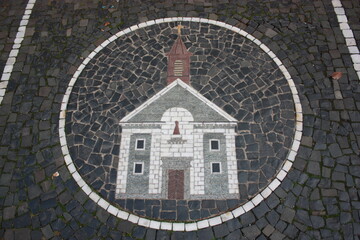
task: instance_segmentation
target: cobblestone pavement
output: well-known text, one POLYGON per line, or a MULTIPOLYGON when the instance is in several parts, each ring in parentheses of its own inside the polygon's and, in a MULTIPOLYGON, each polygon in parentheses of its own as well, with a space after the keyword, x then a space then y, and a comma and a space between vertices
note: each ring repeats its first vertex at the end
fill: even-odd
MULTIPOLYGON (((0 239, 221 239, 360 239, 360 151, 360 90, 358 78, 331 2, 326 0, 265 1, 261 0, 229 1, 193 0, 175 2, 171 1, 56 1, 38 0, 35 4, 0 110, 0 239), (72 76, 84 59, 101 43, 121 30, 142 22, 167 17, 196 17, 207 18, 224 22, 244 30, 268 46, 283 63, 294 81, 300 98, 303 111, 303 133, 299 150, 292 167, 278 188, 256 207, 237 218, 195 231, 171 231, 148 228, 115 217, 94 202, 82 191, 66 167, 59 136, 59 116, 62 100, 72 76), (342 76, 337 80, 330 77, 335 72, 342 72, 342 76)), ((98 143, 87 140, 85 132, 97 135, 102 153, 109 154, 107 172, 92 173, 91 166, 79 171, 83 174, 89 173, 88 178, 84 178, 91 186, 112 201, 111 170, 113 158, 111 154, 118 155, 117 136, 106 136, 105 132, 114 131, 116 123, 104 118, 100 124, 92 122, 91 130, 67 132, 70 147, 82 144, 96 148, 98 143), (91 179, 93 175, 100 179, 91 179)), ((0 4, 0 68, 2 72, 13 43, 27 1, 5 1, 0 4)), ((114 102, 119 98, 123 103, 116 116, 122 117, 164 87, 164 82, 154 83, 154 79, 146 82, 147 75, 142 74, 143 79, 130 80, 142 87, 141 91, 128 84, 129 92, 112 85, 104 94, 114 102)), ((227 86, 225 81, 225 85, 213 86, 216 90, 203 91, 204 96, 214 94, 214 102, 235 117, 239 110, 226 103, 233 101, 224 90, 227 86)), ((360 41, 359 1, 342 1, 358 46, 360 41)), ((260 177, 249 174, 247 178, 239 179, 239 183, 256 180, 252 188, 247 185, 240 188, 240 192, 247 190, 240 202, 248 200, 271 178, 260 181, 260 177)), ((162 71, 167 68, 161 60, 147 64, 154 75, 163 80, 162 71)), ((207 201, 188 203, 190 210, 203 208, 216 203, 207 201)), ((255 132, 247 146, 256 152, 261 143, 255 132)), ((193 87, 200 91, 207 83, 207 73, 199 71, 192 73, 206 76, 193 87)), ((100 66, 109 50, 105 49, 94 60, 92 67, 100 66)), ((160 38, 164 44, 160 46, 169 49, 175 37, 171 38, 171 33, 160 38)), ((131 207, 119 205, 130 211, 143 208, 144 202, 134 200, 131 207)), ((97 160, 88 156, 74 164, 79 168, 88 162, 97 160)), ((80 99, 69 108, 77 119, 76 110, 81 110, 80 99)), ((100 112, 116 106, 106 106, 100 101, 90 107, 100 107, 100 112)), ((106 79, 92 83, 100 89, 106 79)), ((284 128, 276 130, 286 135, 293 132, 284 128)), ((238 159, 241 171, 245 172, 244 161, 238 159)), ((186 216, 187 220, 199 219, 210 214, 193 217, 186 216)), ((261 115, 259 122, 268 121, 267 115, 261 115)), ((133 34, 134 43, 142 35, 133 34)), ((280 105, 286 110, 294 105, 280 105)), ((291 118, 287 123, 292 128, 294 124, 291 118)), ((82 89, 74 89, 76 93, 83 94, 82 89)), ((240 66, 240 72, 250 71, 240 66)), ((99 70, 96 74, 100 76, 105 74, 99 70)), ((235 207, 228 203, 225 209, 235 207)), ((139 210, 138 215, 147 215, 139 210)), ((186 42, 190 49, 191 40, 186 42)), ((125 70, 120 73, 127 77, 125 70)), ((276 76, 268 76, 276 80, 276 76)))

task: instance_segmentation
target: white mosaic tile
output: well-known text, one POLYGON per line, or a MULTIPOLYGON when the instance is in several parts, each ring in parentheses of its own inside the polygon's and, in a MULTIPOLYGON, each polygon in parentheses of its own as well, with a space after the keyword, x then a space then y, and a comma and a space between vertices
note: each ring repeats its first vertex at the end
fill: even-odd
POLYGON ((261 193, 262 197, 265 199, 269 196, 270 196, 273 191, 268 187, 266 187, 261 193))
POLYGON ((244 208, 245 212, 247 212, 254 208, 255 207, 253 203, 251 201, 247 202, 247 203, 243 205, 243 210, 244 208))
POLYGON ((241 29, 237 27, 233 26, 231 30, 235 32, 236 33, 240 33, 241 29))
POLYGON ((290 170, 292 166, 292 162, 290 161, 286 161, 284 164, 283 168, 282 169, 287 172, 289 172, 289 170, 290 170))
POLYGON ((10 59, 12 57, 16 57, 18 55, 19 51, 18 49, 12 49, 9 54, 10 59))
POLYGON ((300 145, 300 141, 296 140, 295 141, 294 139, 293 144, 291 148, 292 150, 297 151, 298 150, 300 145))
POLYGON ((172 223, 166 222, 161 222, 161 229, 163 230, 167 230, 171 231, 172 229, 172 223))
POLYGON ((345 41, 346 41, 346 45, 349 47, 350 46, 356 46, 357 44, 355 38, 346 38, 345 41))
POLYGON ((164 21, 164 19, 156 19, 155 21, 157 24, 165 22, 164 21))
POLYGON ((344 15, 345 13, 344 9, 341 7, 335 7, 334 9, 336 14, 344 15))
POLYGON ((269 53, 268 51, 268 55, 271 56, 269 57, 273 59, 277 57, 276 56, 271 50, 269 53))
POLYGON ((100 196, 94 192, 91 192, 89 196, 95 203, 98 203, 99 199, 100 201, 100 196))
POLYGON ((341 30, 345 30, 350 29, 350 27, 348 23, 346 22, 344 23, 340 23, 339 25, 341 30))
POLYGON ((131 30, 129 31, 134 31, 140 28, 139 27, 138 25, 134 25, 129 28, 131 30))
POLYGON ((332 3, 334 7, 342 7, 341 1, 339 0, 332 0, 332 3))
POLYGON ((4 81, 0 82, 0 89, 5 89, 7 87, 8 81, 4 81))
POLYGON ((146 227, 149 227, 150 225, 150 220, 144 218, 140 218, 138 222, 138 225, 146 227))
POLYGON ((236 218, 245 213, 245 211, 243 207, 241 206, 237 208, 232 211, 233 216, 236 218))
POLYGON ((296 124, 296 130, 299 131, 303 131, 303 126, 302 122, 297 121, 296 124))
POLYGON ((75 172, 76 170, 76 169, 73 163, 72 163, 67 166, 69 170, 69 171, 71 174, 75 172))
POLYGON ((288 160, 293 161, 294 161, 297 154, 297 152, 293 150, 291 150, 288 157, 288 160))
POLYGON ((8 81, 10 78, 10 73, 3 73, 1 80, 4 81, 8 81))
POLYGON ((287 174, 287 172, 282 169, 283 170, 280 170, 276 177, 279 181, 283 181, 284 177, 285 178, 287 174))
POLYGON ((147 26, 147 23, 145 22, 143 23, 138 24, 139 29, 140 28, 143 28, 147 26))
POLYGON ((86 184, 82 187, 82 189, 85 193, 87 195, 91 194, 92 191, 90 187, 86 184))
POLYGON ((21 26, 26 26, 28 24, 29 20, 21 20, 20 25, 21 26))
POLYGON ((274 59, 273 57, 273 61, 280 67, 282 64, 282 63, 279 58, 275 57, 274 59))
POLYGON ((342 30, 343 34, 345 38, 354 38, 354 34, 353 34, 352 30, 348 29, 349 30, 342 30))
POLYGON ((221 218, 222 217, 219 216, 215 217, 208 219, 209 223, 210 226, 214 226, 218 225, 222 223, 221 218))
POLYGON ((240 30, 239 34, 243 36, 244 37, 245 37, 249 34, 243 30, 240 30))
POLYGON ((184 231, 185 229, 185 224, 183 223, 173 223, 172 226, 173 227, 173 231, 184 231))
POLYGON ((270 51, 270 50, 266 45, 262 44, 261 43, 260 47, 265 53, 269 53, 270 51))
MULTIPOLYGON (((261 203, 264 199, 260 193, 256 195, 251 201, 254 205, 255 206, 256 206, 261 203)), ((286 177, 286 172, 285 175, 286 177)))
POLYGON ((156 22, 153 20, 151 20, 145 23, 147 23, 147 26, 150 26, 155 24, 156 22))
POLYGON ((270 183, 269 187, 272 191, 276 191, 274 190, 279 186, 281 182, 277 179, 275 179, 270 183))
POLYGON ((253 41, 256 45, 260 46, 262 44, 261 41, 257 40, 259 39, 254 39, 253 41))
POLYGON ((129 218, 130 214, 124 211, 120 210, 118 211, 118 215, 117 215, 120 219, 127 220, 129 218))
POLYGON ((153 229, 160 229, 161 222, 152 220, 150 220, 150 224, 149 227, 153 229))
POLYGON ((204 23, 208 23, 209 21, 209 19, 200 18, 199 21, 200 22, 204 23))
POLYGON ((350 46, 352 47, 348 47, 350 53, 353 54, 359 54, 359 50, 357 46, 350 46))
POLYGON ((352 53, 351 58, 353 62, 353 63, 358 64, 360 64, 360 55, 358 54, 353 54, 352 53))
POLYGON ((140 218, 138 216, 131 214, 130 214, 128 218, 128 221, 133 222, 131 223, 137 224, 140 218))
POLYGON ((354 64, 354 67, 356 71, 360 71, 360 64, 354 64))
POLYGON ((247 34, 246 37, 247 38, 251 41, 254 41, 255 40, 255 36, 254 38, 251 34, 247 34))
POLYGON ((348 22, 348 20, 346 16, 344 15, 337 15, 337 18, 339 23, 348 22))
POLYGON ((188 223, 186 224, 185 225, 185 231, 189 231, 187 232, 191 231, 195 231, 198 230, 197 223, 188 223))
POLYGON ((63 155, 69 155, 69 152, 67 146, 62 146, 61 148, 63 155))
POLYGON ((70 155, 65 155, 64 157, 66 165, 70 165, 72 163, 72 159, 71 159, 70 155))
POLYGON ((222 222, 225 222, 234 218, 234 217, 232 213, 233 212, 228 212, 224 213, 225 214, 220 215, 222 222))
POLYGON ((120 210, 115 207, 111 205, 107 208, 107 211, 111 214, 115 216, 117 216, 117 215, 119 211, 120 210))
POLYGON ((11 73, 13 69, 13 65, 6 65, 3 71, 5 73, 11 73))
POLYGON ((198 229, 201 229, 206 228, 210 226, 209 223, 210 222, 206 219, 204 220, 198 221, 197 224, 198 229))

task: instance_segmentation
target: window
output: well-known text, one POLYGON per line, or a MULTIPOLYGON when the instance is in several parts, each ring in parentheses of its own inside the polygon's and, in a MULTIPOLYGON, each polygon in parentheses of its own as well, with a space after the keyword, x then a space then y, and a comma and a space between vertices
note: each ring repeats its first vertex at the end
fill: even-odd
POLYGON ((138 150, 145 150, 145 139, 137 139, 136 142, 135 149, 138 150))
POLYGON ((182 76, 183 74, 183 61, 181 60, 175 60, 174 65, 174 76, 182 76))
POLYGON ((212 164, 211 162, 211 172, 214 173, 221 173, 221 163, 217 162, 213 162, 212 164))
POLYGON ((210 142, 210 150, 213 151, 219 151, 220 149, 220 141, 215 139, 211 139, 210 142))
POLYGON ((143 174, 143 162, 135 162, 134 165, 133 173, 136 174, 141 175, 139 174, 143 174))

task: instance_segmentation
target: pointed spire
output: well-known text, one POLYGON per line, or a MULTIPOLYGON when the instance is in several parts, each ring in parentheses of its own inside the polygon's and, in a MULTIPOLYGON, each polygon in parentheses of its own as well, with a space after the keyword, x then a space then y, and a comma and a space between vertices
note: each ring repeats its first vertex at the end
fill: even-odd
POLYGON ((190 56, 192 56, 192 53, 188 51, 185 45, 182 40, 181 35, 181 29, 184 28, 181 24, 177 26, 178 32, 178 37, 176 40, 169 53, 167 53, 168 61, 168 74, 167 83, 169 84, 175 80, 179 78, 186 83, 189 84, 190 80, 190 56))

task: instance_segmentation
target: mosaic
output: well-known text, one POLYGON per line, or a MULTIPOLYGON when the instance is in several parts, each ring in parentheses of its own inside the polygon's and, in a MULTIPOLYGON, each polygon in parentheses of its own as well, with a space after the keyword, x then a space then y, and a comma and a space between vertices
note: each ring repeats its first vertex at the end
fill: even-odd
POLYGON ((295 108, 291 91, 286 79, 276 63, 257 45, 239 34, 218 26, 205 23, 182 21, 156 24, 127 33, 109 44, 96 54, 86 66, 77 80, 70 95, 65 122, 66 138, 70 154, 79 173, 86 183, 103 198, 120 208, 140 216, 163 220, 191 221, 215 216, 235 208, 255 196, 269 184, 280 170, 290 151, 295 131, 295 108))

